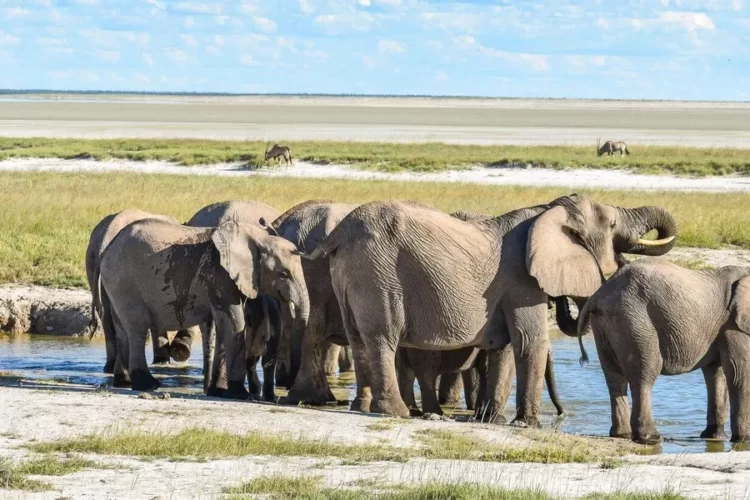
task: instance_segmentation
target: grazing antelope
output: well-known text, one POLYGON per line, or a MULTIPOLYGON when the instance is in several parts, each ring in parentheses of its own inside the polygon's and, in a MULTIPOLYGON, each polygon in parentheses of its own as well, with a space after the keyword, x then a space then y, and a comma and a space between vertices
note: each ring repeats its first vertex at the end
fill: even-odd
POLYGON ((266 144, 265 159, 266 163, 270 159, 276 159, 279 157, 283 157, 285 161, 285 164, 290 165, 292 164, 292 160, 291 149, 286 146, 282 146, 278 144, 274 144, 274 145, 269 151, 266 144))
POLYGON ((609 156, 613 156, 615 152, 619 151, 621 156, 624 154, 626 155, 630 154, 625 143, 621 141, 616 142, 612 141, 608 141, 600 146, 600 137, 597 141, 597 155, 600 156, 604 154, 608 154, 609 156))

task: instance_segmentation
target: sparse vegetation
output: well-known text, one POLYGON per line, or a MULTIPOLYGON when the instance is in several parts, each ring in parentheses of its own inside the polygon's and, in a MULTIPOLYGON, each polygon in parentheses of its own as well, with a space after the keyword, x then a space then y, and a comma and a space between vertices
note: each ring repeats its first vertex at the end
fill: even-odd
POLYGON ((100 468, 96 462, 78 457, 73 457, 65 459, 59 457, 55 455, 46 455, 41 457, 32 459, 21 464, 18 469, 20 473, 24 474, 50 476, 61 476, 74 473, 87 468, 100 468))
MULTIPOLYGON (((291 147, 295 159, 317 163, 349 164, 381 170, 435 171, 478 165, 495 167, 524 166, 559 168, 575 167, 631 169, 643 173, 655 173, 664 172, 695 175, 719 175, 750 172, 750 150, 746 149, 645 146, 632 147, 634 154, 624 157, 596 157, 594 146, 532 146, 498 145, 483 146, 436 143, 412 144, 322 141, 290 142, 278 140, 291 147)), ((254 167, 263 163, 265 143, 258 141, 229 141, 166 139, 104 139, 0 138, 0 159, 33 157, 73 159, 124 159, 137 161, 160 160, 187 166, 234 162, 239 162, 254 167)))
MULTIPOLYGON (((151 212, 169 214, 185 221, 202 207, 217 200, 256 199, 283 210, 306 199, 331 197, 343 202, 356 203, 388 198, 420 200, 446 211, 462 210, 498 214, 520 207, 549 201, 572 190, 564 188, 530 188, 485 186, 461 184, 406 183, 332 180, 249 178, 240 179, 124 174, 93 175, 89 174, 1 173, 0 178, 0 269, 0 282, 26 283, 70 287, 86 287, 85 272, 82 259, 91 229, 106 215, 132 206, 151 212)), ((587 191, 599 201, 627 207, 649 205, 664 206, 676 216, 680 224, 679 245, 714 248, 730 244, 750 249, 750 212, 744 209, 750 201, 750 194, 736 194, 587 191)))
POLYGON ((49 491, 53 489, 49 483, 36 480, 30 479, 9 459, 0 459, 0 489, 17 490, 21 490, 35 492, 49 491))

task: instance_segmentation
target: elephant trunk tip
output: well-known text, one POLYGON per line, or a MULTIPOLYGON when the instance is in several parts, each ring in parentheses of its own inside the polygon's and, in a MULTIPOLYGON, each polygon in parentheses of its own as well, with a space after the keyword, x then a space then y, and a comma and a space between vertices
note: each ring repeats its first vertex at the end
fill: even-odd
POLYGON ((582 368, 585 364, 589 363, 589 358, 587 352, 582 347, 582 354, 579 360, 579 363, 582 368))

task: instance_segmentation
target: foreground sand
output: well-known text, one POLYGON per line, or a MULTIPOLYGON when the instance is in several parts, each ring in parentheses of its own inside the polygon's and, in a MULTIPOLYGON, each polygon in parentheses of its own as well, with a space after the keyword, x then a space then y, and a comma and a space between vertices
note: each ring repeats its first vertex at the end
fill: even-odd
POLYGON ((473 144, 585 144, 593 146, 598 136, 638 144, 656 144, 709 147, 714 146, 750 147, 750 103, 721 103, 502 99, 292 97, 224 97, 63 95, 4 97, 0 111, 0 136, 103 138, 127 137, 280 140, 343 140, 389 142, 439 142, 473 144))
MULTIPOLYGON (((596 492, 629 491, 663 491, 668 487, 691 496, 710 498, 744 498, 750 486, 750 466, 745 453, 729 453, 671 456, 626 456, 624 466, 605 470, 599 463, 550 465, 414 459, 406 463, 378 462, 344 466, 339 459, 329 458, 251 456, 210 461, 203 463, 160 460, 146 461, 125 457, 86 455, 100 464, 116 465, 117 470, 90 469, 60 477, 39 477, 53 484, 57 491, 38 493, 0 491, 0 498, 130 498, 134 499, 177 498, 217 498, 222 487, 232 486, 256 477, 278 474, 322 476, 326 485, 333 487, 351 487, 357 479, 374 479, 381 483, 410 483, 431 481, 488 483, 513 488, 530 488, 570 497, 596 492)), ((527 446, 531 443, 511 428, 467 423, 409 420, 385 430, 368 429, 379 417, 338 411, 325 411, 259 404, 200 399, 146 400, 128 392, 119 394, 95 392, 78 388, 50 388, 0 387, 0 455, 19 460, 32 454, 23 447, 33 441, 46 441, 111 430, 140 429, 169 432, 197 426, 228 430, 233 433, 256 431, 348 444, 385 444, 395 446, 415 446, 414 433, 426 429, 440 429, 480 436, 484 440, 515 446, 527 446)))

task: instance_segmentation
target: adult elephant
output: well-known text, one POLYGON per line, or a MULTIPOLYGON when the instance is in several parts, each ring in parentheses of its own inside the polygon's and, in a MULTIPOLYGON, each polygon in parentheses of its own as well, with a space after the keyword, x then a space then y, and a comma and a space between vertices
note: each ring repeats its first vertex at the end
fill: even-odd
MULTIPOLYGON (((130 379, 135 390, 152 390, 160 386, 150 373, 144 357, 145 336, 149 329, 162 331, 214 324, 216 333, 226 351, 227 387, 224 396, 245 398, 249 395, 244 386, 246 368, 244 363, 246 318, 245 302, 262 294, 278 297, 298 305, 302 324, 306 323, 308 312, 307 294, 298 250, 286 240, 269 235, 264 229, 230 220, 215 228, 179 226, 159 220, 148 219, 130 224, 115 237, 103 254, 99 279, 103 290, 102 300, 111 303, 110 318, 117 331, 119 359, 128 359, 127 368, 118 363, 115 368, 115 382, 126 383, 130 379)), ((209 391, 223 389, 213 376, 216 372, 210 356, 209 335, 204 330, 204 387, 209 391)))
MULTIPOLYGON (((260 293, 257 298, 248 300, 246 306, 249 324, 256 327, 248 330, 250 337, 246 344, 246 368, 249 388, 252 399, 261 399, 268 401, 275 401, 274 383, 278 345, 282 330, 282 323, 279 299, 288 304, 288 299, 260 293), (264 336, 255 335, 261 327, 269 330, 265 344, 253 346, 252 338, 256 339, 264 336), (263 387, 261 388, 257 372, 257 363, 260 359, 262 353, 263 387)), ((186 225, 196 227, 216 227, 231 219, 242 226, 250 226, 261 229, 276 237, 276 232, 271 228, 261 225, 261 221, 273 221, 280 215, 280 211, 268 205, 253 200, 233 200, 211 204, 203 208, 193 215, 186 225)), ((304 309, 308 308, 305 301, 300 306, 304 309)), ((295 328, 302 328, 296 323, 295 328)), ((220 367, 219 372, 225 368, 220 367)))
MULTIPOLYGON (((129 208, 117 213, 109 214, 97 224, 91 234, 85 257, 86 274, 89 287, 92 293, 91 318, 88 329, 91 338, 100 331, 104 332, 106 349, 106 360, 103 373, 113 373, 117 352, 116 333, 102 324, 103 308, 99 295, 97 279, 101 263, 102 254, 108 245, 123 228, 133 222, 146 219, 155 219, 179 225, 178 221, 170 216, 153 214, 134 208, 129 208)), ((191 331, 178 331, 171 345, 166 331, 152 331, 151 335, 153 350, 153 364, 163 364, 169 362, 170 357, 178 362, 186 361, 189 357, 192 345, 191 331)))
MULTIPOLYGON (((651 390, 658 375, 677 375, 701 368, 706 382, 708 395, 707 424, 701 438, 725 439, 727 384, 731 411, 730 419, 733 442, 750 440, 750 387, 747 376, 750 369, 750 268, 733 266, 701 271, 688 270, 660 259, 641 259, 623 268, 589 299, 581 312, 579 326, 581 336, 590 322, 611 399, 612 421, 610 435, 648 444, 660 442, 661 437, 655 427, 651 410, 651 390), (627 399, 628 385, 632 393, 633 411, 631 415, 627 399)), ((587 358, 581 343, 583 361, 587 358)))
MULTIPOLYGON (((330 256, 330 273, 354 356, 358 388, 353 408, 407 417, 410 412, 400 397, 394 362, 397 346, 428 350, 448 350, 469 347, 498 350, 512 343, 517 374, 516 425, 538 426, 542 386, 549 346, 547 327, 547 296, 587 297, 593 294, 607 275, 617 270, 616 253, 637 251, 640 245, 650 253, 666 253, 673 245, 678 225, 667 211, 656 207, 626 209, 600 204, 583 195, 557 198, 546 211, 509 229, 504 227, 500 218, 482 221, 463 221, 421 204, 393 201, 367 203, 352 211, 317 248, 310 258, 330 256), (641 236, 656 228, 660 239, 648 244, 641 236)), ((503 412, 494 402, 482 412, 492 420, 503 412)), ((494 385, 499 378, 489 377, 494 385)))
MULTIPOLYGON (((310 299, 310 318, 302 340, 299 370, 292 370, 288 395, 286 401, 293 404, 302 402, 319 405, 336 401, 326 378, 326 358, 332 344, 348 345, 339 307, 332 285, 327 259, 320 259, 313 261, 304 259, 302 263, 310 299)), ((292 242, 304 252, 311 252, 356 205, 334 203, 324 200, 318 200, 303 203, 289 210, 273 224, 280 236, 292 242)))

